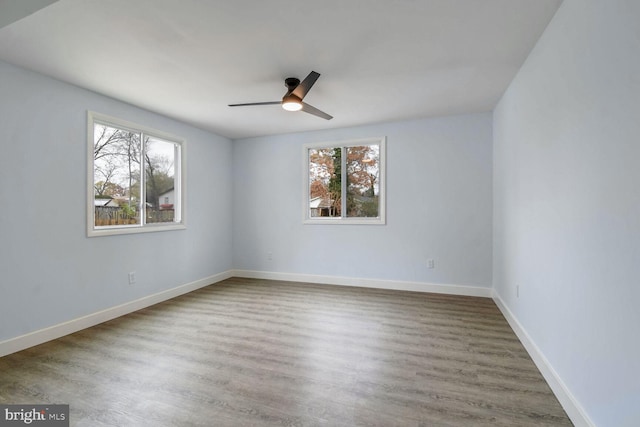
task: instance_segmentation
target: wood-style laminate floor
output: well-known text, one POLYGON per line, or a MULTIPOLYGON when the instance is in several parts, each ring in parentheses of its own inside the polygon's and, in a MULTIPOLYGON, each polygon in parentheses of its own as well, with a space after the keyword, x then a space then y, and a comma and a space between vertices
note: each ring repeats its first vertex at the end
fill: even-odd
POLYGON ((491 299, 235 278, 30 349, 0 359, 0 403, 69 403, 71 426, 316 426, 547 426, 572 425, 554 395, 491 299))

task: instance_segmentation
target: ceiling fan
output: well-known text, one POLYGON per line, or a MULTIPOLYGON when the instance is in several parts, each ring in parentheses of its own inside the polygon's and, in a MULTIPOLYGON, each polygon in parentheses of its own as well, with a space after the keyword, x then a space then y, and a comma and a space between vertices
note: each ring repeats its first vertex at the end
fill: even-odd
POLYGON ((319 78, 320 74, 312 70, 307 77, 301 83, 298 78, 290 77, 285 79, 285 85, 288 89, 281 101, 260 102, 254 103, 229 104, 228 107, 248 106, 271 105, 281 104, 282 108, 288 111, 301 111, 329 120, 333 118, 332 116, 302 101, 316 81, 319 78))

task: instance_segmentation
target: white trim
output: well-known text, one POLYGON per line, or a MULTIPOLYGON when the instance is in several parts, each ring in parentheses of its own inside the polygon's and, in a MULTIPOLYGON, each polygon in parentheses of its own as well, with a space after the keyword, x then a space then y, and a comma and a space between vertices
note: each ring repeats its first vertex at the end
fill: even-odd
POLYGON ((494 291, 493 299, 509 324, 514 331, 552 390, 558 400, 570 419, 576 427, 596 427, 596 425, 589 417, 584 409, 565 384, 541 351, 523 327, 498 294, 494 291))
POLYGON ((385 222, 380 219, 380 217, 373 218, 354 218, 330 217, 318 217, 313 219, 305 219, 304 222, 305 225, 385 225, 385 222))
POLYGON ((0 357, 20 351, 93 326, 222 281, 232 277, 250 278, 347 286, 434 293, 492 298, 538 368, 569 417, 576 427, 596 427, 584 409, 565 384, 527 332, 494 289, 485 287, 374 279, 304 274, 246 270, 230 270, 201 279, 167 290, 59 324, 0 342, 0 357))
POLYGON ((470 296, 492 298, 492 289, 487 287, 444 284, 435 284, 431 283, 361 278, 290 273, 246 270, 231 270, 232 277, 252 278, 270 280, 277 280, 295 282, 303 282, 321 284, 372 288, 409 291, 470 296))
POLYGON ((227 271, 205 278, 135 300, 59 324, 36 331, 0 342, 0 357, 26 349, 96 325, 130 313, 213 284, 232 277, 231 271, 227 271))
MULTIPOLYGON (((182 144, 185 140, 183 138, 170 133, 159 130, 133 122, 129 121, 105 114, 87 110, 88 116, 92 121, 96 120, 102 124, 127 130, 133 132, 141 132, 156 138, 182 144)), ((88 129, 89 141, 93 141, 93 129, 88 129)))
MULTIPOLYGON (((303 224, 308 225, 312 224, 333 225, 386 225, 386 136, 382 136, 338 141, 333 141, 309 143, 303 145, 303 159, 302 163, 303 169, 303 224), (378 210, 378 217, 373 218, 345 217, 326 218, 314 217, 310 217, 309 210, 310 185, 309 178, 309 150, 316 148, 332 148, 339 147, 343 148, 364 145, 375 145, 379 145, 379 166, 378 199, 379 203, 378 210)), ((341 191, 344 196, 346 193, 346 178, 341 181, 342 188, 341 191)), ((346 212, 346 198, 343 196, 343 201, 342 212, 346 212)), ((346 170, 345 164, 346 160, 346 156, 342 156, 342 169, 346 170)))
MULTIPOLYGON (((186 229, 186 161, 187 141, 183 138, 145 126, 93 111, 87 109, 87 223, 87 236, 92 237, 165 231, 180 230, 186 229), (175 152, 179 160, 175 165, 174 178, 174 184, 176 211, 176 221, 171 223, 152 223, 148 224, 144 221, 139 224, 112 226, 94 226, 94 219, 95 208, 94 203, 94 157, 93 153, 95 125, 96 121, 100 124, 141 134, 173 143, 179 148, 175 152)), ((140 194, 143 194, 144 180, 144 174, 141 168, 140 194)), ((140 208, 141 216, 144 211, 141 204, 140 208)))
MULTIPOLYGON (((182 230, 186 229, 186 225, 182 224, 164 223, 165 224, 155 223, 151 224, 139 225, 105 226, 104 227, 98 226, 88 231, 88 237, 108 236, 112 235, 133 234, 155 232, 165 231, 182 230)), ((89 228, 94 225, 89 221, 89 228)), ((91 221, 93 221, 93 217, 92 215, 91 221)))

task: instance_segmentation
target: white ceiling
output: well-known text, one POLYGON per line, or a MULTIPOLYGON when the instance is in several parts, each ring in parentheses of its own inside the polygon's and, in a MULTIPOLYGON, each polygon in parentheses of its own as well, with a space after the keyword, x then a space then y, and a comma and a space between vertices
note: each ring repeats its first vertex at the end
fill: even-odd
POLYGON ((6 18, 0 24, 0 59, 151 110, 234 139, 255 136, 332 128, 424 117, 488 111, 492 110, 559 6, 561 0, 223 0, 31 0, 0 0, 0 15, 6 18), (278 101, 285 94, 285 77, 304 78, 312 69, 322 74, 304 101, 334 116, 330 122, 302 112, 287 112, 276 106, 229 108, 228 103, 278 101), (16 4, 35 3, 34 10, 16 10, 16 4))

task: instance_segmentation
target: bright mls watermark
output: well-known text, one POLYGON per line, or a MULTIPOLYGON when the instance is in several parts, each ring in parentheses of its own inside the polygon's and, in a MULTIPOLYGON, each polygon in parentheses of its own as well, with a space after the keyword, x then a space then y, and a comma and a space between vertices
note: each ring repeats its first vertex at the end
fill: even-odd
POLYGON ((34 404, 12 405, 6 405, 0 404, 0 427, 9 427, 30 425, 40 427, 69 427, 69 404, 38 405, 34 404))

